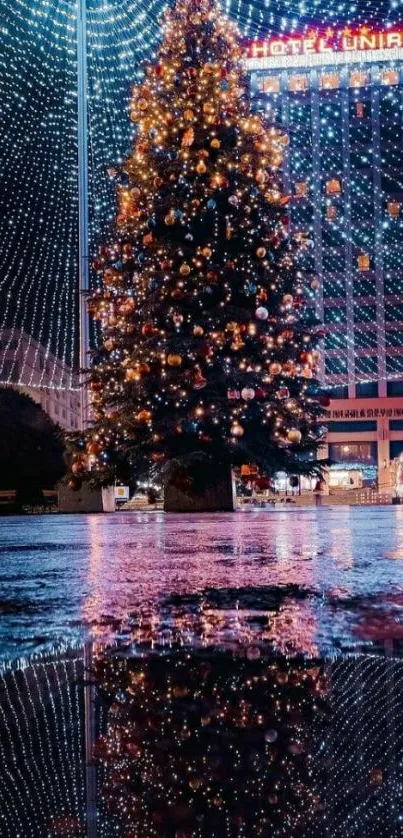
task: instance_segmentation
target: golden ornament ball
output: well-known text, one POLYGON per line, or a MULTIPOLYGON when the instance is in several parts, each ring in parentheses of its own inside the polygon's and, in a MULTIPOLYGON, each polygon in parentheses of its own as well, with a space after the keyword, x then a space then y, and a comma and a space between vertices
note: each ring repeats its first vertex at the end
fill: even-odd
POLYGON ((130 367, 126 369, 125 374, 125 380, 128 381, 138 381, 140 376, 139 375, 138 369, 132 368, 134 367, 130 367))
POLYGON ((180 355, 174 354, 169 354, 167 357, 167 362, 169 366, 174 367, 179 367, 182 363, 182 358, 180 355))
POLYGON ((293 444, 298 444, 301 442, 302 436, 301 432, 297 429, 292 429, 288 431, 287 436, 288 441, 292 443, 293 444))
POLYGON ((264 258, 266 254, 266 249, 263 247, 258 247, 256 251, 256 255, 260 258, 264 258))
POLYGON ((96 456, 102 451, 102 447, 100 443, 96 441, 92 441, 94 442, 90 442, 87 446, 87 450, 90 455, 95 456, 96 456))
POLYGON ((198 325, 195 325, 193 329, 193 334, 198 337, 201 336, 203 336, 204 332, 204 328, 198 325))
POLYGON ((142 422, 146 422, 150 421, 152 416, 151 411, 144 409, 137 414, 137 417, 138 421, 142 422))
POLYGON ((282 368, 281 364, 277 362, 272 362, 269 367, 269 371, 271 375, 277 375, 281 373, 282 369, 282 368))
POLYGON ((220 140, 217 138, 213 138, 210 144, 212 148, 216 149, 220 148, 221 144, 220 140))
POLYGON ((182 263, 182 264, 179 269, 180 274, 184 276, 189 274, 191 271, 191 270, 190 266, 186 263, 182 263))
POLYGON ((175 216, 172 214, 167 214, 164 219, 164 221, 167 226, 171 226, 175 224, 175 216))
POLYGON ((240 423, 236 422, 234 422, 231 427, 231 434, 236 437, 242 437, 244 433, 244 429, 240 423))
POLYGON ((206 173, 207 169, 207 168, 204 162, 202 161, 201 160, 198 164, 197 163, 196 170, 198 174, 202 174, 206 173))
POLYGON ((206 258, 210 258, 212 254, 212 252, 211 248, 207 247, 204 247, 202 250, 202 255, 206 258))
POLYGON ((138 108, 142 111, 143 111, 147 110, 148 106, 148 101, 144 98, 140 98, 138 101, 138 108))

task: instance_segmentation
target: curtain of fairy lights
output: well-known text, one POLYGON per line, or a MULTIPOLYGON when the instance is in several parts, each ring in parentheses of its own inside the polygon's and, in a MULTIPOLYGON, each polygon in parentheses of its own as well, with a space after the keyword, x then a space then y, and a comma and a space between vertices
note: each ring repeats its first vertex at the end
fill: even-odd
MULTIPOLYGON (((0 381, 40 384, 36 369, 42 369, 48 386, 66 386, 64 364, 78 368, 78 271, 77 129, 75 0, 0 0, 0 14, 3 50, 0 58, 0 90, 3 106, 0 113, 3 182, 0 200, 0 381)), ((131 85, 141 77, 142 62, 154 54, 160 38, 159 16, 167 2, 160 0, 87 0, 89 93, 90 251, 108 234, 115 211, 114 188, 106 169, 126 156, 133 134, 127 108, 131 85)), ((322 233, 322 248, 326 262, 326 278, 322 278, 325 300, 324 317, 329 333, 327 339, 329 381, 344 381, 348 352, 358 351, 357 378, 374 381, 378 376, 372 332, 375 290, 372 274, 363 272, 354 277, 354 332, 347 335, 345 325, 345 291, 340 264, 340 249, 346 236, 350 236, 356 254, 371 257, 376 234, 373 215, 373 171, 380 172, 383 208, 403 192, 403 169, 400 164, 403 117, 403 88, 399 85, 382 89, 380 106, 385 129, 379 140, 376 159, 372 132, 358 139, 358 154, 349 161, 358 221, 347 231, 338 217, 322 233)), ((400 0, 299 0, 265 0, 256 3, 243 0, 223 0, 223 10, 237 21, 245 38, 265 38, 274 33, 303 33, 315 26, 373 25, 384 28, 403 19, 400 0)), ((383 275, 387 327, 388 378, 403 377, 403 356, 399 355, 403 340, 403 243, 401 218, 385 213, 380 223, 384 256, 383 275)), ((290 103, 292 170, 292 183, 310 181, 309 158, 312 139, 308 124, 304 96, 296 95, 290 103), (306 146, 300 140, 306 134, 306 146)), ((336 95, 323 99, 319 113, 321 152, 328 161, 329 175, 344 179, 336 143, 341 122, 341 107, 336 95)), ((295 223, 313 232, 311 216, 312 201, 292 202, 295 223)), ((274 112, 280 109, 280 101, 274 101, 274 112)))

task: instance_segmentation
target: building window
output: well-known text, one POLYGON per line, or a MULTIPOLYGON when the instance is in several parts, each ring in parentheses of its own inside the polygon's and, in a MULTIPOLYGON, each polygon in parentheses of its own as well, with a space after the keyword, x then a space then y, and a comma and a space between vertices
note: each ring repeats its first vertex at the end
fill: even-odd
POLYGON ((357 257, 357 266, 359 271, 369 271, 370 269, 370 256, 367 254, 359 254, 357 257))
POLYGON ((309 81, 307 75, 294 75, 289 80, 289 90, 293 92, 300 92, 308 90, 309 86, 309 81))
POLYGON ((356 398, 372 398, 378 396, 378 382, 362 382, 356 384, 356 398))
POLYGON ((334 221, 337 217, 337 209, 334 205, 330 205, 326 207, 326 219, 334 221))
POLYGON ((355 105, 355 116, 358 118, 364 118, 366 115, 366 104, 363 102, 356 102, 355 105))
POLYGON ((350 86, 356 88, 363 87, 369 84, 369 78, 368 73, 359 71, 355 71, 350 74, 350 78, 349 82, 350 86))
POLYGON ((321 79, 321 85, 322 89, 338 89, 340 86, 340 75, 337 73, 328 73, 326 74, 322 74, 321 79))
POLYGON ((341 182, 340 180, 336 178, 332 178, 332 179, 327 181, 326 184, 326 193, 330 195, 340 195, 341 193, 341 182))
MULTIPOLYGON (((376 449, 374 443, 367 443, 347 442, 340 444, 331 443, 329 446, 329 455, 334 462, 365 463, 369 463, 376 464, 376 449)), ((353 433, 358 431, 357 424, 363 423, 348 423, 352 425, 351 432, 353 433)), ((374 424, 376 429, 376 421, 374 424)))
POLYGON ((392 397, 398 397, 403 396, 403 380, 398 381, 387 381, 387 396, 392 397))
POLYGON ((393 85, 399 85, 399 75, 397 71, 391 69, 389 70, 385 70, 381 75, 381 84, 386 86, 393 85))
POLYGON ((402 205, 398 202, 396 201, 392 201, 387 203, 387 209, 388 213, 391 218, 398 218, 400 214, 401 206, 402 205))
POLYGON ((309 193, 309 187, 308 182, 304 181, 302 182, 296 182, 295 185, 295 196, 298 197, 308 197, 309 193))
POLYGON ((261 85, 261 90, 266 93, 278 93, 280 90, 280 78, 276 76, 270 76, 264 78, 261 85))
POLYGON ((377 430, 377 424, 376 420, 362 420, 357 421, 330 421, 327 423, 329 433, 355 433, 358 437, 360 433, 369 432, 373 432, 377 430))

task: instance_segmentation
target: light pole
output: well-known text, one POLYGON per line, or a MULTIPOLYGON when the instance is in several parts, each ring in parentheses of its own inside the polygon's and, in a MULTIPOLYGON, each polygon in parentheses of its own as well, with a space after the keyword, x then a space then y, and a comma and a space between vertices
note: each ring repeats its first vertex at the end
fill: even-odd
MULTIPOLYGON (((88 367, 89 337, 89 322, 87 309, 86 294, 89 290, 88 213, 88 105, 87 97, 88 85, 87 60, 87 27, 86 0, 77 0, 77 83, 78 105, 78 188, 79 210, 79 343, 79 357, 80 371, 88 367)), ((81 429, 85 428, 88 421, 88 400, 84 374, 80 372, 81 398, 81 429)))

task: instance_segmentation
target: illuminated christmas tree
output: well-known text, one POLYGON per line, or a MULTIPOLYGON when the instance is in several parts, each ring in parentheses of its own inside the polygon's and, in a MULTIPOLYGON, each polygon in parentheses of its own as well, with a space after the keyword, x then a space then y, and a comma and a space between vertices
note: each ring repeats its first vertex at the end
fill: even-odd
POLYGON ((85 469, 106 482, 113 474, 116 458, 124 453, 137 470, 201 456, 214 467, 255 463, 268 474, 280 469, 297 472, 313 472, 321 431, 318 419, 323 411, 314 385, 319 354, 316 347, 321 335, 311 309, 317 280, 303 271, 303 252, 310 242, 289 238, 284 207, 290 199, 282 194, 280 170, 286 136, 251 112, 238 32, 212 0, 180 0, 166 16, 163 41, 155 62, 146 68, 145 81, 132 92, 131 118, 137 127, 132 151, 119 170, 114 169, 119 204, 113 243, 102 247, 94 265, 98 283, 89 300, 89 311, 100 324, 101 339, 89 377, 93 425, 87 435, 85 453, 77 453, 73 469, 77 486, 85 469))

